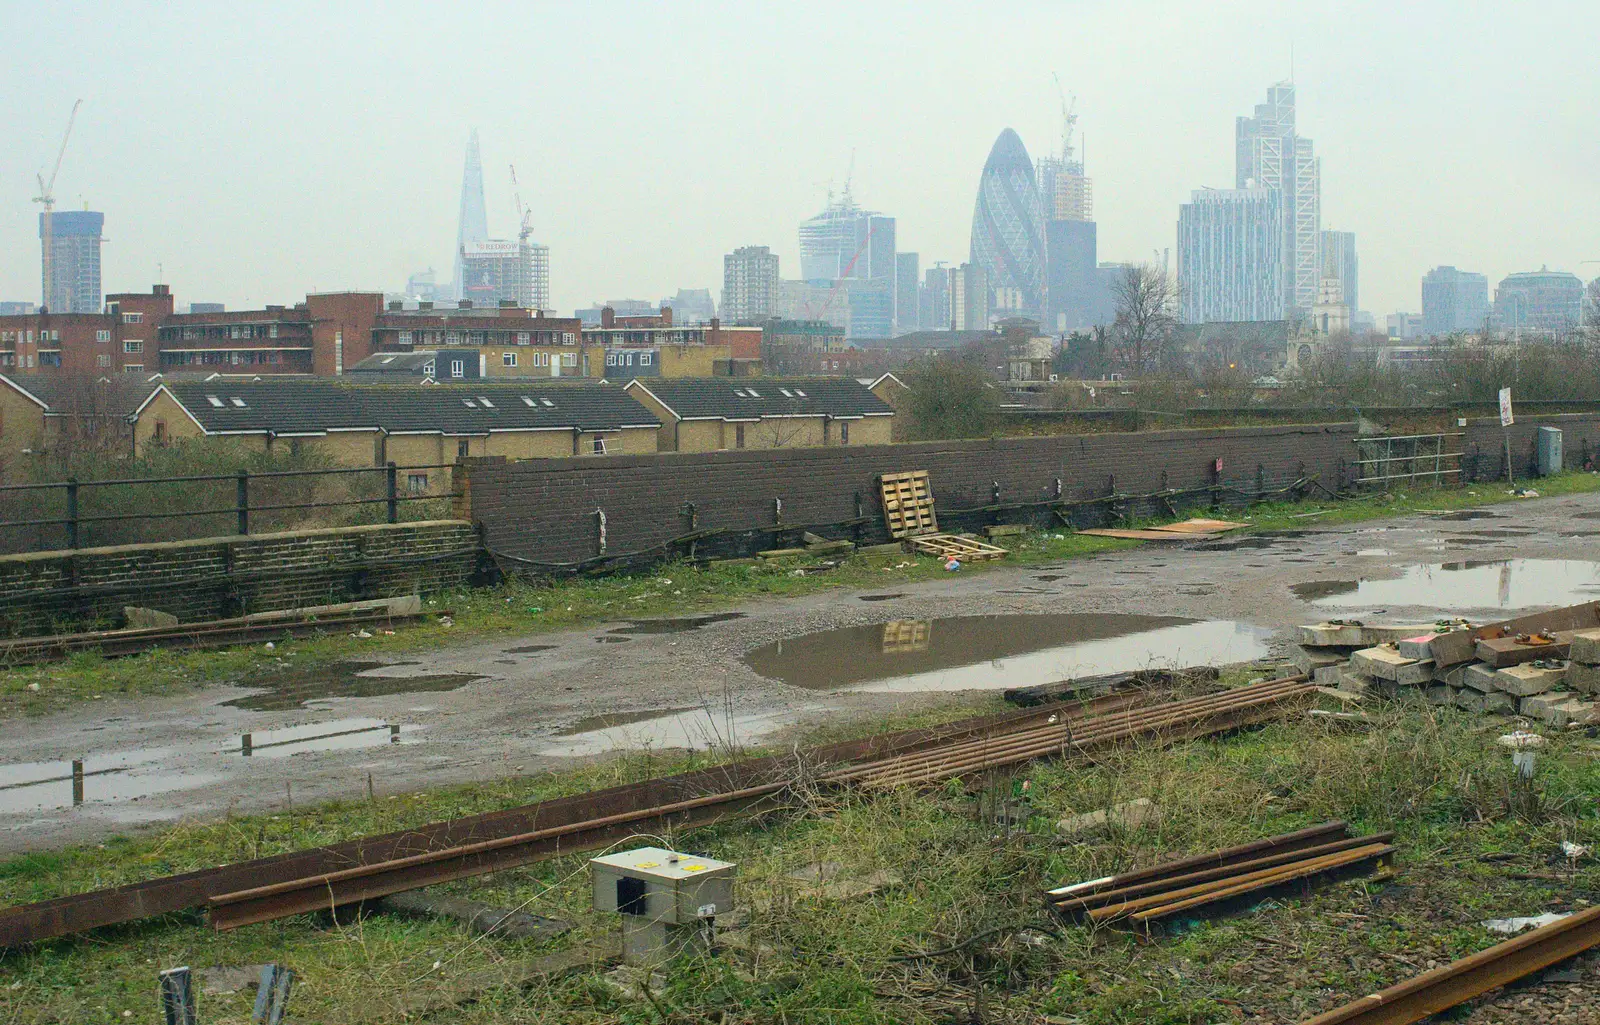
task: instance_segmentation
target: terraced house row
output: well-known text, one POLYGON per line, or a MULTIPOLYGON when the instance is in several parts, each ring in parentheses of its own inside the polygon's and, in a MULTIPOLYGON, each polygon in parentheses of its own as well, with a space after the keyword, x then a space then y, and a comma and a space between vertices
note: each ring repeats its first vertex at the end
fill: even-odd
MULTIPOLYGON (((388 379, 240 378, 180 379, 0 374, 0 471, 92 433, 100 444, 138 457, 161 445, 205 445, 245 452, 314 453, 339 466, 436 466, 471 457, 498 456, 512 460, 634 455, 659 452, 876 444, 889 442, 893 408, 879 393, 890 395, 902 386, 888 374, 874 386, 849 378, 665 379, 621 385, 606 381, 486 380, 440 383, 388 379)), ((428 490, 428 481, 410 481, 413 490, 428 490)))

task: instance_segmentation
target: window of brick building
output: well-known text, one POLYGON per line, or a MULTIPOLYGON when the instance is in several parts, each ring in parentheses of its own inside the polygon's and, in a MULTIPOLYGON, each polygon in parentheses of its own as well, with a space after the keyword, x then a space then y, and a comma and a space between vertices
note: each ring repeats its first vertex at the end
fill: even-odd
POLYGON ((502 357, 503 367, 514 368, 518 366, 518 354, 514 352, 503 352, 502 357))

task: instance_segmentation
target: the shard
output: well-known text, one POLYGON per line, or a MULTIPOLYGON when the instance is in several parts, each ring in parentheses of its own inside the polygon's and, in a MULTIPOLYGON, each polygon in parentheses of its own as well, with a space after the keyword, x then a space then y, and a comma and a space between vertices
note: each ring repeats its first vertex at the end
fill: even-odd
POLYGON ((456 299, 464 298, 463 253, 469 242, 481 242, 488 239, 483 178, 478 132, 475 128, 471 133, 466 154, 460 203, 458 227, 458 241, 455 252, 453 285, 456 299))
POLYGON ((1030 158, 1019 136, 1009 127, 996 140, 983 170, 976 203, 971 238, 971 261, 986 271, 995 312, 1003 316, 1023 315, 1038 320, 1044 307, 1046 261, 1045 216, 1030 158))

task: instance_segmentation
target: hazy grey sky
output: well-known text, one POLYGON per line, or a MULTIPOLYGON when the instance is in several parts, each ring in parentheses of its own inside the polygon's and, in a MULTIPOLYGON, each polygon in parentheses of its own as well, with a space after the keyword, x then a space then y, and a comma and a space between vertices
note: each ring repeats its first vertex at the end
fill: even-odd
POLYGON ((56 188, 62 207, 106 212, 105 288, 144 290, 161 274, 180 301, 293 302, 310 290, 400 288, 408 273, 433 265, 449 277, 464 146, 471 126, 482 135, 491 234, 515 233, 507 166, 515 163, 538 239, 551 247, 552 300, 559 311, 607 298, 659 299, 680 287, 721 287, 721 255, 740 244, 768 244, 781 254, 784 276, 797 276, 796 223, 823 206, 827 180, 841 181, 855 150, 855 195, 864 205, 898 217, 899 246, 929 261, 965 259, 977 177, 996 134, 1012 125, 1036 157, 1059 143, 1059 112, 1052 71, 1076 97, 1094 189, 1102 260, 1138 260, 1173 245, 1178 206, 1195 187, 1233 185, 1233 126, 1294 63, 1301 132, 1313 138, 1324 165, 1324 226, 1358 232, 1363 306, 1378 314, 1419 307, 1419 276, 1441 262, 1499 277, 1545 264, 1596 277, 1600 258, 1600 56, 1591 4, 1578 2, 1203 2, 911 3, 489 3, 0 3, 0 34, 11 58, 0 86, 0 299, 39 299, 35 171, 50 164, 73 99, 86 100, 56 188))

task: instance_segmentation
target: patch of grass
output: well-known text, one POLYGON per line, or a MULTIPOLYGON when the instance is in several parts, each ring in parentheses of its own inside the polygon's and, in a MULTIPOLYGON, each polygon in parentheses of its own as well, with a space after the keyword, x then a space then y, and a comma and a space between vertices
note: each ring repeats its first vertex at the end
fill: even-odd
MULTIPOLYGON (((395 1021, 400 1003, 469 987, 478 999, 434 1011, 427 1020, 450 1023, 573 1022, 888 1023, 962 1020, 1067 1022, 1076 1025, 1294 1021, 1493 943, 1480 920, 1572 906, 1600 889, 1596 862, 1564 863, 1559 842, 1600 843, 1593 796, 1600 781, 1592 743, 1580 733, 1553 735, 1536 777, 1547 811, 1536 817, 1513 814, 1505 800, 1513 771, 1492 719, 1407 704, 1369 708, 1371 723, 1357 732, 1298 716, 1252 731, 1167 749, 1128 746, 1087 765, 1038 763, 1019 769, 1035 814, 1022 829, 1002 830, 977 818, 976 801, 959 788, 824 796, 793 812, 634 841, 663 843, 739 863, 737 899, 745 919, 721 955, 675 963, 646 997, 612 990, 597 969, 523 986, 524 965, 544 954, 586 944, 616 944, 616 920, 591 911, 585 855, 574 855, 443 887, 450 892, 575 922, 571 935, 543 943, 473 938, 455 924, 375 915, 340 926, 311 915, 219 934, 183 915, 0 955, 0 1021, 31 1022, 153 1018, 153 979, 162 967, 283 962, 301 974, 291 1011, 299 1021, 395 1021), (1337 882, 1225 918, 1179 924, 1169 937, 1138 944, 1125 932, 1041 922, 1040 889, 1298 828, 1339 817, 1360 832, 1395 831, 1401 874, 1393 883, 1337 882), (1152 799, 1163 813, 1145 828, 1061 841, 1051 824, 1063 815, 1137 797, 1152 799), (840 902, 810 895, 788 874, 820 861, 856 874, 887 869, 896 880, 874 894, 840 902)), ((64 852, 57 863, 0 869, 0 901, 12 903, 242 856, 349 837, 370 830, 581 789, 686 764, 628 758, 561 775, 179 827, 154 836, 64 852)), ((249 994, 203 998, 205 1020, 242 1021, 248 1017, 249 994)))

